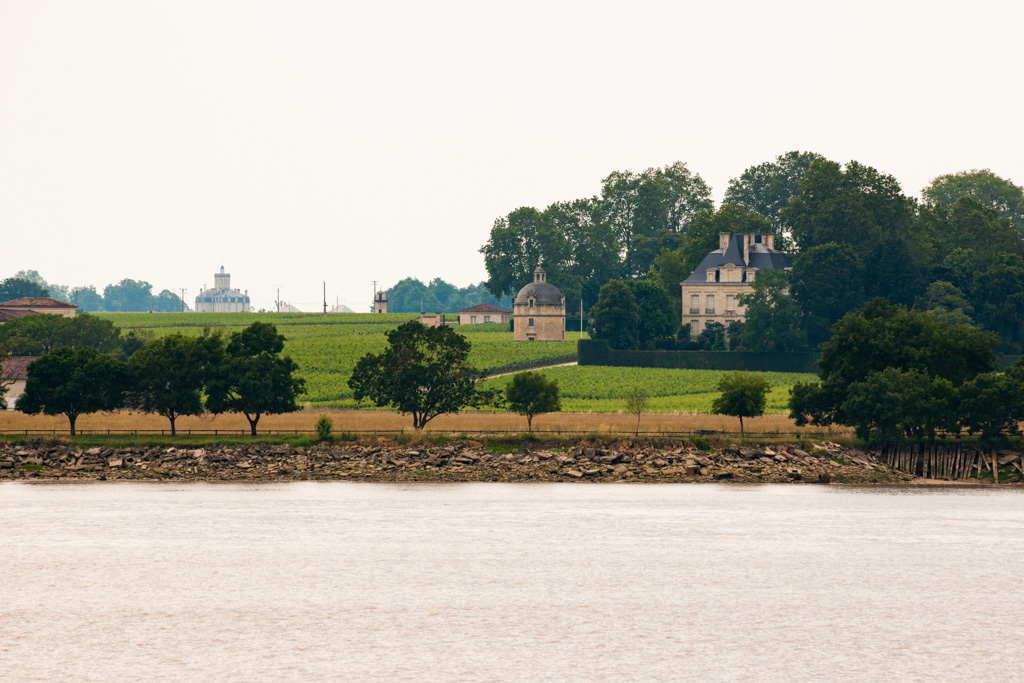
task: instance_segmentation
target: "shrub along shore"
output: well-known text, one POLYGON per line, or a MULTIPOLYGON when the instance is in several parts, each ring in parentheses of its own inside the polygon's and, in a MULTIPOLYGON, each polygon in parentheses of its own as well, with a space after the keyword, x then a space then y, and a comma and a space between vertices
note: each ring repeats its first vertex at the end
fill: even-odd
MULTIPOLYGON (((726 444, 713 447, 702 440, 532 441, 528 439, 400 439, 384 438, 345 442, 285 443, 242 441, 184 447, 153 443, 93 445, 63 442, 0 443, 0 480, 23 480, 43 482, 86 481, 230 481, 273 482, 297 480, 383 482, 706 482, 836 484, 906 484, 920 479, 890 467, 882 456, 828 442, 748 445, 726 444)), ((1000 482, 1021 481, 1011 466, 1000 473, 1000 482)), ((971 482, 991 481, 983 472, 971 482)))

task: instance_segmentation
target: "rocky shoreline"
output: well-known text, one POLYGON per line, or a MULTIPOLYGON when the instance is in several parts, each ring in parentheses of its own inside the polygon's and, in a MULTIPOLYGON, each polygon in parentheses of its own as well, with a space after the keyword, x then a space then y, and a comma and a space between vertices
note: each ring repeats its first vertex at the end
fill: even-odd
POLYGON ((915 477, 889 468, 871 454, 828 442, 813 445, 777 444, 754 446, 729 445, 705 452, 688 442, 585 442, 544 447, 527 444, 511 447, 464 440, 443 445, 403 445, 386 438, 364 443, 323 443, 309 448, 262 444, 192 448, 172 447, 96 447, 86 449, 63 443, 0 444, 0 480, 70 481, 111 480, 176 481, 262 481, 335 480, 381 482, 525 482, 556 481, 605 482, 688 482, 893 484, 910 482, 915 477))

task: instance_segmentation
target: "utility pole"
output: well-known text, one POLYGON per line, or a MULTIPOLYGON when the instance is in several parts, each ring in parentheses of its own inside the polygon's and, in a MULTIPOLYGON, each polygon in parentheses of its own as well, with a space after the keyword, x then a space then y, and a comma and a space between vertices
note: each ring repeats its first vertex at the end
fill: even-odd
POLYGON ((377 305, 376 294, 376 286, 378 283, 378 281, 373 281, 373 289, 372 312, 377 313, 377 308, 376 303, 377 305))
POLYGON ((324 280, 323 287, 323 314, 326 318, 327 314, 327 310, 326 291, 326 283, 324 280))
POLYGON ((181 298, 180 296, 181 304, 181 312, 184 313, 185 311, 185 302, 184 298, 186 289, 185 288, 181 288, 181 298))
POLYGON ((281 305, 280 296, 280 289, 278 286, 277 290, 277 294, 276 305, 277 313, 280 313, 280 303, 281 305))

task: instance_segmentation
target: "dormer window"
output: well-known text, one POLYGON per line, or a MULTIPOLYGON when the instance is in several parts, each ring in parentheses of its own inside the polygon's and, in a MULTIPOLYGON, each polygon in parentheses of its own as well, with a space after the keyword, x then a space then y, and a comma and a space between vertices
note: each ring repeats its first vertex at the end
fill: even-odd
POLYGON ((532 308, 534 307, 534 300, 532 297, 529 301, 529 307, 532 308))

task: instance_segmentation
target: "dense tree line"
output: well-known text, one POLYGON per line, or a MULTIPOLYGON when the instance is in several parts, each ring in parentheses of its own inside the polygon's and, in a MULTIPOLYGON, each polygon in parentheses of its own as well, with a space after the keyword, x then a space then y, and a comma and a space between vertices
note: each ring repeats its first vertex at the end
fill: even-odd
POLYGON ((958 435, 962 432, 980 436, 989 446, 1019 432, 1018 424, 1024 419, 1024 364, 1019 363, 1005 372, 995 372, 993 351, 999 343, 997 335, 958 321, 951 323, 924 311, 915 311, 877 297, 859 311, 848 313, 834 326, 831 337, 822 347, 819 382, 795 384, 790 399, 791 416, 799 424, 827 425, 836 423, 854 427, 860 438, 876 442, 894 442, 906 439, 934 441, 939 434, 958 435))
POLYGON ((126 279, 106 286, 101 294, 94 286, 71 287, 48 283, 36 270, 23 270, 0 282, 0 302, 26 297, 50 297, 75 304, 84 312, 143 312, 151 310, 161 312, 178 312, 191 310, 176 293, 166 289, 154 295, 152 285, 145 281, 126 279))
POLYGON ((272 324, 257 322, 225 338, 218 332, 189 337, 177 333, 146 341, 131 334, 123 336, 107 321, 81 316, 71 319, 48 315, 32 315, 0 326, 2 334, 13 324, 32 319, 33 325, 6 340, 17 350, 34 349, 43 353, 29 365, 25 391, 16 404, 20 412, 67 416, 72 435, 80 415, 126 408, 159 414, 168 420, 174 435, 178 416, 238 412, 247 416, 253 436, 262 415, 297 411, 297 398, 303 389, 303 381, 293 375, 298 367, 288 356, 282 355, 284 339, 272 324), (61 320, 76 324, 78 331, 73 331, 61 320), (30 333, 40 334, 39 338, 19 336, 30 333))
POLYGON ((920 200, 906 195, 893 177, 855 161, 843 165, 809 152, 791 152, 749 168, 729 183, 722 206, 713 208, 707 183, 681 163, 640 173, 614 172, 603 181, 601 194, 588 199, 555 203, 542 211, 525 206, 497 219, 482 250, 489 275, 486 285, 493 294, 508 294, 529 282, 539 260, 549 272, 548 279, 566 293, 568 310, 575 310, 582 295, 597 326, 593 333, 623 348, 659 348, 687 346, 688 331, 681 326, 680 282, 689 276, 708 252, 718 248, 718 232, 756 232, 777 234, 776 245, 791 254, 793 270, 755 280, 755 291, 742 301, 749 308, 746 322, 729 329, 712 325, 694 346, 706 348, 793 351, 818 349, 840 318, 879 297, 952 323, 970 323, 999 335, 998 351, 1019 354, 1024 346, 1024 189, 984 169, 938 176, 922 191, 920 200), (661 289, 672 306, 672 330, 635 330, 653 311, 615 287, 602 301, 601 290, 612 281, 651 282, 661 289))
POLYGON ((443 313, 455 313, 460 310, 481 304, 489 304, 511 309, 512 305, 511 294, 500 297, 493 296, 482 283, 459 288, 437 277, 428 284, 414 278, 405 278, 386 291, 389 312, 400 313, 426 312, 443 313))

